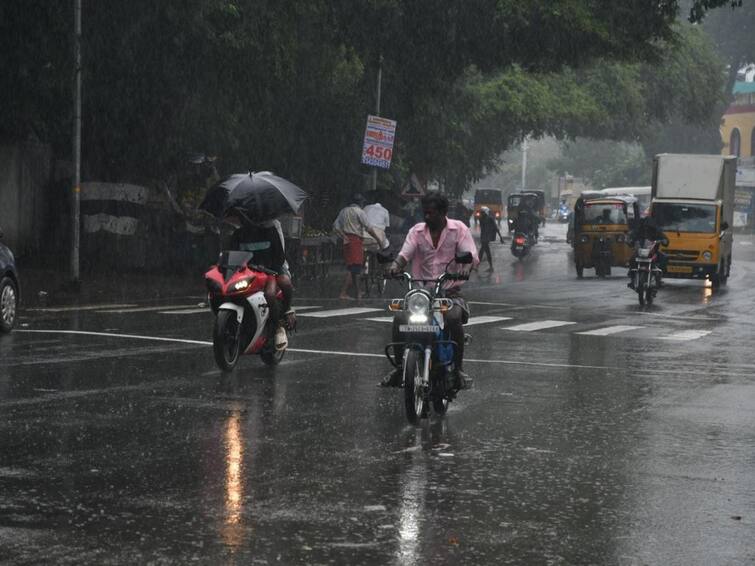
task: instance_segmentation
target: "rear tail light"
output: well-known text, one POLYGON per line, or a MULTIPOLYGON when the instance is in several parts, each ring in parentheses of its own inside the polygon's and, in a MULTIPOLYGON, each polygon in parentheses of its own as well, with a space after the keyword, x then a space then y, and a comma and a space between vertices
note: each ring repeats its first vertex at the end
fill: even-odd
POLYGON ((501 213, 502 212, 498 211, 497 210, 495 214, 496 218, 500 218, 501 217, 501 213))
POLYGON ((515 237, 515 243, 519 245, 524 245, 525 241, 525 238, 521 237, 517 237, 516 239, 515 237))

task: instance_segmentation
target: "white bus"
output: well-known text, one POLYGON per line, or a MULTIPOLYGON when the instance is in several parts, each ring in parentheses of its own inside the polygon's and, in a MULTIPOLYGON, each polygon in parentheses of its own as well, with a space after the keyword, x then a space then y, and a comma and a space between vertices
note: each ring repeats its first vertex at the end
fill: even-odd
POLYGON ((629 195, 637 198, 642 217, 643 216, 647 215, 652 199, 650 186, 641 186, 637 187, 616 187, 606 188, 598 192, 608 196, 629 195))

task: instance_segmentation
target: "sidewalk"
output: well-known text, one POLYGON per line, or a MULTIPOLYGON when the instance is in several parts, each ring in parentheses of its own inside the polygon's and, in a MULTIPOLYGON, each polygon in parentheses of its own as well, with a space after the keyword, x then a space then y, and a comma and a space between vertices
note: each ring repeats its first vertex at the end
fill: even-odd
MULTIPOLYGON (((199 302, 205 301, 206 295, 203 272, 189 273, 148 274, 130 273, 123 274, 111 273, 82 273, 79 288, 75 288, 67 279, 67 274, 55 270, 19 265, 19 270, 21 293, 21 309, 68 306, 91 304, 125 304, 157 302, 168 299, 191 298, 199 302)), ((337 297, 345 272, 343 266, 335 265, 327 277, 315 280, 302 280, 295 283, 296 295, 301 297, 310 296, 333 298, 337 297)))

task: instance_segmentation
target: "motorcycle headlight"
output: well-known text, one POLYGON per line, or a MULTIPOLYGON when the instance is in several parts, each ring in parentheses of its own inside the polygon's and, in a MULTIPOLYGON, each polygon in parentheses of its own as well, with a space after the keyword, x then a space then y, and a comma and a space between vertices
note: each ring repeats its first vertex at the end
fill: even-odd
POLYGON ((707 261, 711 261, 713 257, 712 253, 709 251, 704 251, 702 255, 704 260, 707 261))
POLYGON ((249 287, 254 277, 249 278, 243 279, 235 283, 233 287, 234 291, 240 291, 244 290, 249 287))
POLYGON ((650 253, 650 249, 648 248, 642 248, 638 250, 638 256, 641 258, 648 258, 650 253))
POLYGON ((425 322, 429 319, 430 299, 425 293, 418 292, 411 295, 406 299, 406 310, 408 310, 410 314, 410 322, 425 322))

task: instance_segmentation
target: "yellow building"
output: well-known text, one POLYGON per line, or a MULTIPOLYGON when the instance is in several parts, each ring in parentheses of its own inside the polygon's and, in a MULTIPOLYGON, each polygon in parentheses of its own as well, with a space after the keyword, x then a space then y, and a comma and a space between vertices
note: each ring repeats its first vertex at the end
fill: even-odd
POLYGON ((737 81, 733 91, 735 99, 725 112, 722 120, 721 133, 723 144, 722 155, 735 155, 739 157, 748 157, 755 156, 755 82, 737 81))

